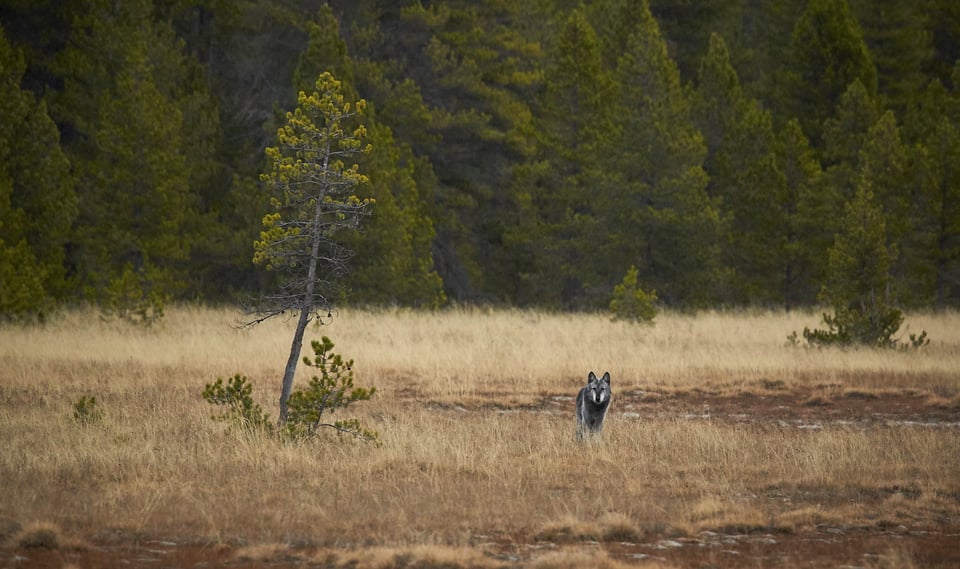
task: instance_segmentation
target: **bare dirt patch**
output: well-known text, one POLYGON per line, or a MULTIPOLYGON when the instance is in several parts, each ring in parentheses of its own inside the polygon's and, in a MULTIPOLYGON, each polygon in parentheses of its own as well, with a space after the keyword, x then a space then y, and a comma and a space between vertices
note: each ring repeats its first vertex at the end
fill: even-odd
POLYGON ((677 417, 813 428, 830 425, 874 426, 886 424, 953 427, 960 427, 960 409, 947 401, 927 392, 908 390, 894 392, 845 390, 837 386, 826 385, 809 388, 760 392, 743 392, 730 394, 705 392, 662 393, 634 391, 621 394, 618 403, 624 414, 636 413, 638 418, 649 417, 677 417))

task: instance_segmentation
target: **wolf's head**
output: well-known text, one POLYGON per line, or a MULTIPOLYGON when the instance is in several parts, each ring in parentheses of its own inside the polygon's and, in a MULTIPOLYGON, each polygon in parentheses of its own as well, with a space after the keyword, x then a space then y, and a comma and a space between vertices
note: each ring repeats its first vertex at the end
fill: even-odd
POLYGON ((609 372, 605 372, 601 378, 597 378, 593 371, 588 374, 587 393, 587 398, 595 404, 600 405, 610 400, 611 393, 610 384, 610 376, 609 372))

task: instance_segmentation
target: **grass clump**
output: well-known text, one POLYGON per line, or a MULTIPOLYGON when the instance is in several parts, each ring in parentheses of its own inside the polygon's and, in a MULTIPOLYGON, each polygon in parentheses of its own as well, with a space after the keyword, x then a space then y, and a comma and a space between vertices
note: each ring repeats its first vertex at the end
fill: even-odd
POLYGON ((19 547, 27 549, 31 548, 55 550, 60 547, 60 528, 51 522, 35 522, 23 528, 17 536, 15 541, 19 547))

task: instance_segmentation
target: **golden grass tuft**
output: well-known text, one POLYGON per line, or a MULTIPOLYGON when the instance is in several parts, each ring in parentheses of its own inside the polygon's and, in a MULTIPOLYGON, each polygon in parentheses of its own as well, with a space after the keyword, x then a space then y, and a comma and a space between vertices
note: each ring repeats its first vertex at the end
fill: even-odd
POLYGON ((265 543, 244 546, 239 548, 235 551, 233 556, 236 560, 245 562, 272 563, 286 561, 300 558, 292 550, 289 546, 277 543, 265 543))
POLYGON ((758 508, 748 501, 743 499, 736 500, 722 499, 712 496, 702 498, 692 507, 687 521, 690 525, 689 533, 695 534, 705 530, 710 530, 733 533, 749 533, 759 531, 766 531, 772 529, 769 517, 765 516, 758 508))
POLYGON ((602 537, 603 533, 599 523, 580 520, 568 514, 562 518, 544 523, 534 535, 536 540, 557 543, 566 543, 582 541, 599 541, 602 537))
POLYGON ((339 569, 414 569, 499 569, 508 565, 483 554, 474 548, 431 545, 421 545, 409 547, 374 547, 356 551, 347 552, 328 550, 317 552, 312 556, 312 560, 324 566, 339 569))
POLYGON ((606 541, 613 541, 630 542, 637 541, 641 536, 636 524, 630 517, 622 513, 616 512, 608 512, 599 518, 599 523, 602 539, 606 541))
POLYGON ((783 511, 777 515, 777 525, 787 530, 797 532, 814 528, 815 526, 823 524, 830 525, 839 525, 845 522, 847 518, 834 510, 826 509, 822 506, 817 504, 802 507, 797 509, 783 511))
MULTIPOLYGON (((612 558, 602 549, 565 549, 558 551, 552 551, 533 558, 526 566, 532 569, 625 569, 634 566, 612 558)), ((645 562, 642 566, 646 569, 671 569, 675 566, 657 561, 645 562)))

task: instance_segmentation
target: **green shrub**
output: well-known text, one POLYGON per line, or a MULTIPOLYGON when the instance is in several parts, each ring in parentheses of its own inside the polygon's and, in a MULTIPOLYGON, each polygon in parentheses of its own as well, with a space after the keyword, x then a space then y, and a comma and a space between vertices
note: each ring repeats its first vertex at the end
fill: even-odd
POLYGON ((357 419, 330 420, 329 416, 338 410, 347 408, 354 403, 370 399, 377 392, 375 387, 368 388, 354 387, 353 360, 344 361, 341 355, 332 351, 335 344, 325 335, 320 341, 315 340, 311 343, 315 358, 304 357, 304 364, 318 369, 321 375, 312 377, 307 389, 298 389, 291 394, 288 404, 288 417, 284 427, 286 434, 293 438, 298 438, 315 435, 320 428, 329 428, 341 434, 348 434, 367 440, 375 440, 378 433, 365 429, 357 419))
POLYGON ((164 277, 163 272, 154 268, 136 270, 128 263, 120 274, 110 278, 101 307, 101 315, 105 320, 118 319, 130 323, 148 327, 158 323, 163 319, 165 306, 169 296, 163 292, 159 283, 164 277))
POLYGON ((95 396, 89 396, 83 395, 73 405, 74 411, 73 416, 76 421, 82 425, 86 426, 98 423, 103 419, 103 411, 99 407, 95 396))
POLYGON ((250 433, 272 433, 273 426, 269 419, 252 397, 252 384, 248 383, 247 377, 237 374, 227 380, 225 385, 223 378, 219 378, 212 384, 207 384, 202 396, 208 402, 225 408, 224 413, 211 417, 215 420, 228 422, 236 426, 242 431, 250 433))
MULTIPOLYGON (((286 440, 300 440, 314 437, 321 428, 328 428, 339 434, 349 434, 365 440, 376 440, 377 433, 367 429, 356 419, 331 420, 330 415, 359 401, 369 400, 376 392, 375 388, 354 387, 353 360, 345 361, 341 355, 332 352, 334 344, 327 336, 320 341, 312 341, 314 359, 304 357, 304 363, 319 370, 319 376, 313 376, 307 388, 294 390, 289 399, 287 419, 281 427, 280 433, 286 440)), ((274 426, 260 407, 252 398, 252 386, 245 376, 238 374, 224 382, 223 378, 218 378, 213 384, 207 384, 202 396, 207 402, 226 408, 222 414, 214 415, 213 419, 230 423, 247 432, 255 433, 276 434, 274 426)))
POLYGON ((631 266, 621 283, 615 286, 614 292, 609 307, 616 320, 627 320, 639 323, 652 323, 658 311, 654 305, 657 299, 656 291, 647 292, 638 287, 638 271, 635 266, 631 266))
MULTIPOLYGON (((833 314, 824 314, 822 318, 825 328, 812 329, 804 328, 803 337, 809 345, 860 345, 886 348, 901 345, 895 337, 904 319, 902 312, 894 306, 891 291, 893 287, 889 273, 891 262, 896 256, 896 249, 887 244, 885 222, 881 210, 867 186, 862 185, 846 208, 841 227, 829 252, 826 280, 819 296, 821 301, 833 308, 833 314)), ((911 343, 914 348, 919 348, 928 342, 924 331, 919 338, 911 335, 911 343)), ((799 343, 795 331, 788 339, 794 343, 799 343)))

